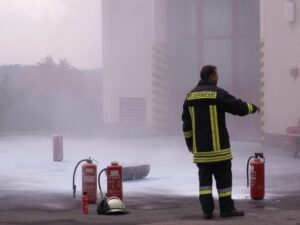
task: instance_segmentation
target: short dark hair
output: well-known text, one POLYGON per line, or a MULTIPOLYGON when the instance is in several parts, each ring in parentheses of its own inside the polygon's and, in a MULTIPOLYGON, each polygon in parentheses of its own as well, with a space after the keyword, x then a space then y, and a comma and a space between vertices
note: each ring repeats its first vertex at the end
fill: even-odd
POLYGON ((203 80, 208 80, 208 79, 210 76, 211 75, 215 74, 217 69, 217 67, 213 65, 206 65, 202 67, 200 74, 200 78, 203 80))

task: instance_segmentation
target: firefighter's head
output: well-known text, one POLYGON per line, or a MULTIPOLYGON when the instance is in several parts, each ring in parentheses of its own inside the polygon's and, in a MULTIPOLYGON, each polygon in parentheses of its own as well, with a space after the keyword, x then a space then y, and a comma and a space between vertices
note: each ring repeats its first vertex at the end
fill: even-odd
POLYGON ((200 76, 201 80, 206 80, 210 82, 215 85, 217 85, 218 81, 218 78, 217 67, 213 65, 206 65, 201 69, 200 76))

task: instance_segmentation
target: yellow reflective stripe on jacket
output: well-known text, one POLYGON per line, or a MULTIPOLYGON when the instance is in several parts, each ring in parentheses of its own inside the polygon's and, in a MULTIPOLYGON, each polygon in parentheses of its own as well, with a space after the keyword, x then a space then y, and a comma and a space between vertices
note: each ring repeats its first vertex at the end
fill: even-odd
POLYGON ((211 151, 207 151, 199 152, 194 153, 195 156, 199 156, 200 157, 205 156, 203 157, 207 156, 210 157, 214 156, 218 156, 227 154, 231 154, 231 149, 229 148, 227 149, 223 149, 218 152, 211 151))
POLYGON ((230 160, 233 158, 231 157, 222 157, 220 158, 214 158, 210 159, 202 158, 196 159, 198 158, 194 158, 193 162, 196 163, 211 163, 220 162, 228 160, 230 160))
POLYGON ((191 119, 192 123, 192 127, 193 143, 193 152, 197 152, 196 140, 195 121, 195 116, 194 107, 190 106, 189 109, 191 119))
POLYGON ((194 163, 203 163, 218 162, 222 161, 231 160, 232 158, 232 156, 231 151, 227 151, 223 153, 222 154, 222 150, 219 152, 215 152, 220 154, 210 155, 199 155, 194 153, 194 157, 193 159, 194 163))
POLYGON ((232 159, 232 155, 230 153, 229 155, 225 155, 216 157, 200 157, 194 156, 194 162, 212 162, 223 161, 227 160, 232 159))
POLYGON ((217 92, 213 91, 201 91, 197 92, 193 92, 188 94, 187 99, 187 100, 204 99, 216 99, 217 95, 217 92))
POLYGON ((252 113, 253 112, 253 108, 252 104, 247 102, 248 110, 248 114, 252 113))
POLYGON ((217 110, 217 106, 213 106, 214 115, 215 119, 216 135, 217 151, 220 151, 220 141, 219 130, 218 117, 217 110))
POLYGON ((185 139, 186 138, 191 138, 193 135, 193 131, 191 130, 189 131, 184 132, 185 139))
POLYGON ((219 136, 218 121, 217 109, 215 105, 211 105, 209 106, 210 114, 210 118, 212 134, 213 150, 215 151, 219 151, 220 149, 220 140, 219 136))
POLYGON ((209 106, 210 114, 210 119, 212 134, 213 150, 216 151, 216 144, 215 129, 215 124, 214 126, 215 121, 213 115, 213 110, 212 106, 209 106))

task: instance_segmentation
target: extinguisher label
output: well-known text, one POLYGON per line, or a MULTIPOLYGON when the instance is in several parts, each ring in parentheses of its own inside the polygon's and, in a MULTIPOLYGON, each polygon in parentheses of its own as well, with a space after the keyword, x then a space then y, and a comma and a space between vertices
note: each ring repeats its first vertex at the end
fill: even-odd
POLYGON ((83 179, 84 184, 86 182, 95 182, 95 176, 84 176, 83 179))
POLYGON ((117 170, 111 170, 110 175, 113 176, 119 176, 119 171, 117 170))
POLYGON ((94 169, 90 168, 86 168, 85 171, 85 173, 94 173, 94 169))

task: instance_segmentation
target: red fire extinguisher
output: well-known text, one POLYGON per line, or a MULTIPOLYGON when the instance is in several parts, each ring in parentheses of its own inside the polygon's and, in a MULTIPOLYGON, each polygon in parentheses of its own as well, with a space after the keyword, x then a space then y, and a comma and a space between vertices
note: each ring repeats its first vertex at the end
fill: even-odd
POLYGON ((75 198, 76 187, 75 182, 75 176, 77 168, 78 167, 80 163, 85 162, 87 162, 86 163, 82 165, 82 193, 87 193, 88 201, 88 203, 95 203, 97 199, 97 165, 92 162, 94 161, 90 158, 88 159, 84 159, 79 161, 76 166, 73 173, 73 198, 75 198))
POLYGON ((250 195, 252 199, 257 200, 263 199, 265 194, 265 161, 266 161, 263 155, 263 153, 255 153, 254 156, 249 157, 247 164, 247 187, 249 187, 249 162, 250 164, 250 195))
POLYGON ((122 201, 123 197, 122 183, 123 179, 122 174, 122 167, 118 162, 114 161, 110 165, 105 168, 101 170, 98 176, 98 184, 100 192, 101 198, 101 200, 97 206, 97 213, 100 214, 126 214, 130 212, 125 208, 125 207, 122 201), (105 196, 104 198, 104 196, 101 187, 100 180, 102 172, 106 172, 107 178, 107 192, 105 196))
POLYGON ((121 201, 123 198, 122 179, 122 167, 118 162, 114 161, 109 165, 109 166, 101 171, 98 176, 98 184, 100 191, 100 192, 102 199, 104 199, 100 183, 100 179, 102 172, 104 172, 105 171, 107 175, 107 189, 106 198, 113 197, 118 197, 121 201))
POLYGON ((82 196, 82 213, 84 214, 88 214, 88 197, 87 192, 84 192, 82 196))

